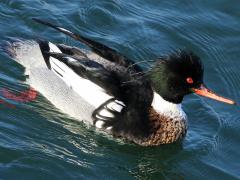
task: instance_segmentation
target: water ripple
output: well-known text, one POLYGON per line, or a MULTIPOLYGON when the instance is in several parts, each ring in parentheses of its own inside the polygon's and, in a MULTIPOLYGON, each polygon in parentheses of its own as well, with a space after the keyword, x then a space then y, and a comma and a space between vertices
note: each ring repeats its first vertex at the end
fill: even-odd
MULTIPOLYGON (((189 128, 187 136, 181 145, 174 144, 155 148, 144 148, 114 139, 95 130, 69 117, 54 107, 40 94, 35 102, 23 103, 15 103, 16 109, 11 109, 1 104, 0 125, 0 177, 4 179, 17 179, 15 177, 47 179, 87 179, 107 179, 111 178, 120 179, 157 179, 161 178, 166 179, 221 178, 228 178, 237 179, 239 175, 238 160, 240 156, 239 151, 239 106, 233 107, 193 95, 186 98, 183 104, 189 118, 189 128)), ((3 40, 19 37, 29 39, 39 37, 53 41, 79 46, 79 43, 57 32, 34 23, 30 18, 35 17, 49 20, 114 48, 120 52, 136 61, 145 60, 152 60, 177 48, 185 48, 193 51, 201 57, 205 66, 205 83, 215 91, 222 95, 230 97, 239 101, 240 94, 239 51, 239 11, 239 3, 235 0, 230 3, 222 0, 216 1, 159 1, 151 0, 147 1, 105 0, 100 1, 94 0, 74 0, 70 2, 66 0, 39 1, 29 0, 1 0, 0 5, 0 34, 3 40)), ((20 92, 28 87, 24 81, 23 68, 12 61, 1 51, 0 62, 0 88, 6 88, 16 93, 20 92)))

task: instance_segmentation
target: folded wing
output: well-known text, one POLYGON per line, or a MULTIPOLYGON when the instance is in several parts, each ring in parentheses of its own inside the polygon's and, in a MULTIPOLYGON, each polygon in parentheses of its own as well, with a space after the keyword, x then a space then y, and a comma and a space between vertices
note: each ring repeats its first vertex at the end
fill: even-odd
POLYGON ((92 40, 83 36, 70 31, 66 29, 53 24, 49 22, 45 21, 35 18, 33 18, 33 20, 41 24, 48 26, 61 32, 71 37, 76 40, 77 40, 86 45, 94 52, 100 56, 112 62, 114 62, 122 66, 127 67, 131 66, 131 68, 139 72, 143 70, 139 67, 140 66, 134 65, 134 62, 126 57, 115 50, 100 43, 92 40))

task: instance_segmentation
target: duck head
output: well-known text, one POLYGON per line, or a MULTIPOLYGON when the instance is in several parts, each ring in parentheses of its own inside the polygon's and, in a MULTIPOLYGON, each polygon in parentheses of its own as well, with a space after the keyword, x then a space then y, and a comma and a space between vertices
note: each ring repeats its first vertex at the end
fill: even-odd
POLYGON ((156 63, 154 67, 150 70, 149 75, 153 85, 154 90, 161 95, 163 99, 173 103, 178 104, 182 102, 184 96, 193 93, 210 98, 223 102, 230 104, 235 104, 235 102, 229 99, 223 97, 216 94, 210 90, 204 85, 203 80, 204 69, 202 64, 200 58, 191 52, 181 51, 177 51, 168 56, 159 58, 156 63))

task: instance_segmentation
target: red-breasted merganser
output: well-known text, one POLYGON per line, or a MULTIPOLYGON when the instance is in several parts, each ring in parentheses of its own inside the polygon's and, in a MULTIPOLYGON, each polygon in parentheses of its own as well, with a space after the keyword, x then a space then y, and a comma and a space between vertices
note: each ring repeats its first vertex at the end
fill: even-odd
POLYGON ((114 136, 129 140, 137 144, 145 146, 151 146, 163 144, 172 143, 181 139, 185 136, 187 128, 186 116, 181 107, 181 103, 185 95, 193 93, 207 97, 230 104, 234 104, 235 102, 220 96, 207 89, 203 84, 203 67, 199 57, 191 52, 183 51, 178 51, 166 56, 157 59, 153 67, 146 72, 136 63, 130 59, 122 55, 115 50, 104 45, 70 31, 66 29, 38 19, 33 19, 37 22, 51 27, 79 41, 89 47, 91 51, 59 44, 54 44, 47 41, 21 41, 12 43, 8 48, 9 54, 18 62, 26 67, 26 72, 29 76, 28 83, 49 99, 53 104, 64 112, 80 120, 90 123, 98 128, 110 133, 114 136))

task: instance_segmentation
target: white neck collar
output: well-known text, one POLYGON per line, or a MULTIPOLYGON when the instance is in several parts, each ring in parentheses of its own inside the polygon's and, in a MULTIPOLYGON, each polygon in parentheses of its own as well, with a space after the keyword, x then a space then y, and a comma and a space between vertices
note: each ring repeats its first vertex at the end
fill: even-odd
POLYGON ((165 100, 158 94, 155 92, 154 91, 154 96, 153 100, 152 105, 154 109, 155 110, 160 114, 162 114, 166 116, 174 118, 179 117, 186 118, 186 114, 185 113, 182 109, 181 104, 175 104, 165 100))

